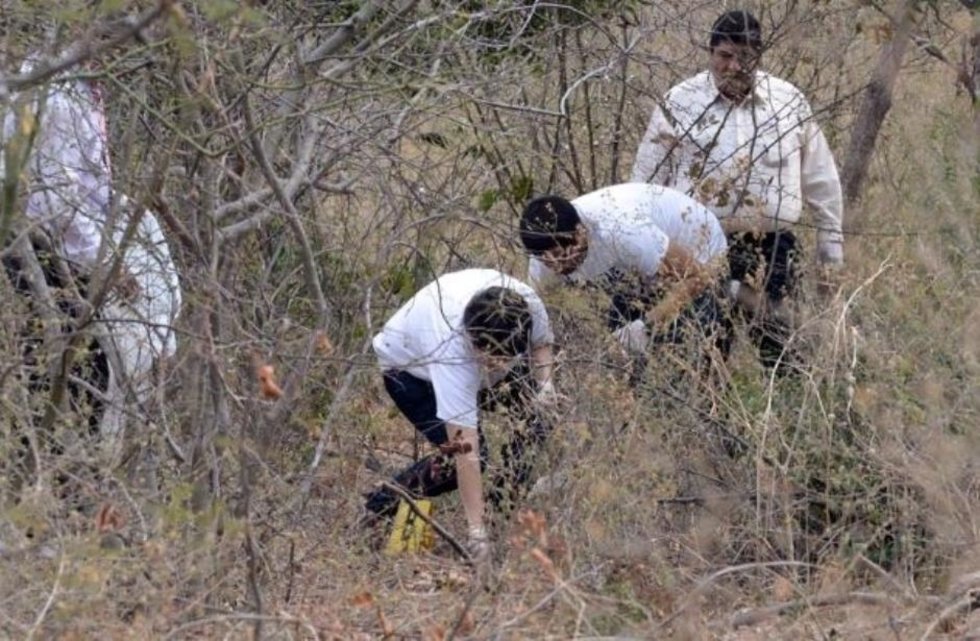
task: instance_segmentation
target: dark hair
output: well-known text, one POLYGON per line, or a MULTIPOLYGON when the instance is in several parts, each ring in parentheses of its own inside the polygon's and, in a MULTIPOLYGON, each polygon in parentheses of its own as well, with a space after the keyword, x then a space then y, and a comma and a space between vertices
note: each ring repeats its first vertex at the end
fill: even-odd
POLYGON ((498 286, 486 289, 473 296, 465 308, 463 318, 464 327, 474 346, 481 351, 493 356, 516 356, 527 351, 533 323, 529 307, 525 299, 513 290, 498 286))
POLYGON ((742 44, 748 45, 757 50, 762 50, 761 28, 758 21, 750 12, 743 10, 732 10, 723 14, 717 19, 712 27, 709 44, 711 49, 724 42, 729 42, 737 45, 742 44))
POLYGON ((521 241, 527 251, 533 255, 540 255, 553 248, 571 246, 575 241, 575 231, 581 220, 575 208, 569 201, 557 196, 549 195, 534 199, 526 205, 520 221, 520 233, 521 241))

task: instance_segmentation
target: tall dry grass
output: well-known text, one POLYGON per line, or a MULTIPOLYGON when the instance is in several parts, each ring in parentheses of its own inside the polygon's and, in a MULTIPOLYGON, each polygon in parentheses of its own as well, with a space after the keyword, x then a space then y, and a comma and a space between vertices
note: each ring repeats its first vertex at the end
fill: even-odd
MULTIPOLYGON (((847 264, 838 296, 824 301, 807 280, 796 341, 807 365, 796 378, 774 378, 757 364, 743 329, 726 369, 727 385, 705 388, 688 370, 688 360, 655 353, 642 386, 630 388, 626 362, 611 344, 600 321, 601 297, 563 291, 549 300, 562 346, 560 389, 569 399, 537 470, 550 479, 509 518, 496 517, 494 566, 476 578, 441 541, 431 554, 387 558, 354 526, 362 492, 419 453, 421 446, 385 396, 364 341, 415 288, 444 271, 468 265, 497 265, 519 274, 525 266, 512 238, 515 210, 530 191, 580 192, 624 176, 652 98, 704 63, 698 44, 716 4, 691 8, 668 5, 638 9, 636 25, 622 32, 616 19, 546 42, 553 56, 504 58, 492 65, 472 53, 461 52, 444 79, 463 88, 419 94, 402 136, 391 145, 379 140, 351 152, 343 168, 362 177, 355 190, 306 203, 313 239, 337 316, 331 337, 335 350, 315 361, 290 420, 273 426, 262 421, 268 405, 255 397, 249 354, 259 350, 287 373, 302 356, 309 304, 296 276, 298 259, 274 232, 226 256, 226 314, 236 340, 210 347, 189 334, 166 405, 178 444, 187 444, 210 411, 192 384, 202 380, 188 353, 207 349, 224 377, 236 430, 209 443, 225 474, 211 479, 172 456, 164 431, 153 429, 132 438, 130 460, 97 483, 83 484, 88 508, 72 510, 49 485, 18 487, 7 465, 2 481, 6 501, 0 525, 0 635, 10 638, 238 638, 256 634, 269 639, 623 638, 728 639, 797 638, 954 638, 967 630, 977 567, 978 494, 975 480, 980 368, 977 141, 970 136, 975 116, 946 67, 916 50, 910 56, 878 146, 862 207, 864 230, 846 240, 847 264), (305 502, 297 502, 310 459, 319 442, 328 446, 305 502), (565 95, 568 123, 552 114, 565 95), (609 70, 577 85, 575 81, 605 64, 609 70), (616 64, 631 41, 626 71, 616 64), (347 371, 352 382, 346 397, 339 394, 347 371), (267 261, 266 244, 282 243, 267 261)), ((766 63, 807 89, 836 151, 844 150, 856 99, 881 42, 855 33, 855 21, 881 27, 881 14, 842 2, 797 12, 773 3, 773 17, 789 16, 766 63)), ((351 125, 398 114, 381 92, 344 116, 351 125)), ((457 536, 464 530, 461 510, 452 496, 437 500, 436 518, 457 536)), ((206 314, 215 291, 188 269, 192 305, 206 314)), ((17 316, 4 314, 4 353, 14 358, 17 316)), ((488 439, 498 443, 512 426, 496 415, 487 424, 488 439)), ((953 11, 946 17, 957 35, 967 32, 970 16, 953 11)), ((3 401, 16 411, 24 389, 8 384, 3 401)), ((8 436, 1 447, 10 462, 18 443, 8 436)))

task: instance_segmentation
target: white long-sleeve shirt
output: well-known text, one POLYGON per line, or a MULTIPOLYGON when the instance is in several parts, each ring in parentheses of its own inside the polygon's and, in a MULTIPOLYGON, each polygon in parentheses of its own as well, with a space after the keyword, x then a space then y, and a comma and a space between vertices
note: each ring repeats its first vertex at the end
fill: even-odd
MULTIPOLYGON (((14 100, 14 109, 4 115, 4 141, 12 140, 18 127, 23 128, 30 123, 37 127, 27 168, 31 179, 25 213, 48 231, 63 258, 84 272, 94 267, 103 237, 103 230, 110 201, 111 185, 105 120, 101 104, 91 85, 78 81, 51 84, 32 93, 29 100, 14 100)), ((28 62, 23 69, 31 69, 28 62)))
POLYGON ((675 243, 689 251, 694 259, 707 265, 727 252, 727 241, 716 217, 699 202, 678 191, 657 185, 626 183, 605 187, 578 197, 571 202, 588 232, 588 249, 583 263, 571 273, 563 277, 552 271, 537 257, 530 258, 528 271, 530 283, 536 287, 544 287, 563 280, 578 283, 601 283, 612 274, 633 274, 651 282, 655 279, 670 244, 675 243))
MULTIPOLYGON (((24 214, 47 231, 54 248, 83 275, 96 271, 101 253, 103 265, 110 265, 118 251, 130 216, 140 215, 133 240, 125 248, 122 261, 127 273, 136 279, 140 290, 132 301, 111 301, 99 314, 99 323, 104 330, 103 340, 112 340, 128 377, 135 382, 148 373, 154 360, 174 353, 176 346, 173 324, 181 306, 181 293, 176 269, 162 229, 151 211, 138 212, 123 195, 115 195, 116 221, 110 221, 113 200, 105 111, 96 86, 80 80, 56 80, 28 94, 13 97, 12 108, 3 114, 3 133, 0 144, 24 143, 33 128, 34 138, 21 184, 28 190, 24 214)), ((30 71, 33 61, 26 61, 21 71, 30 71)), ((0 175, 7 170, 0 156, 0 175)))
POLYGON ((735 104, 720 94, 711 75, 707 70, 673 87, 666 95, 663 104, 656 107, 638 149, 631 176, 631 182, 653 182, 670 186, 689 194, 709 207, 720 219, 743 218, 747 227, 771 232, 800 223, 804 203, 812 208, 820 262, 837 263, 844 261, 842 228, 843 200, 837 168, 827 142, 813 116, 809 103, 794 85, 762 72, 757 72, 754 90, 741 104, 735 104))

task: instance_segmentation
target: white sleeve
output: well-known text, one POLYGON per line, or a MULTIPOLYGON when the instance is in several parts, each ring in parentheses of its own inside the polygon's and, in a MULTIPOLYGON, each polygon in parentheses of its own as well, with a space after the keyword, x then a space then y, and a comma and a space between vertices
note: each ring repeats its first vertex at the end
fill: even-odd
POLYGON ((803 140, 801 178, 801 190, 804 201, 813 209, 817 231, 818 256, 822 263, 843 263, 843 236, 842 232, 843 202, 842 191, 837 168, 831 151, 824 135, 815 121, 810 117, 803 125, 803 140))
POLYGON ((554 343, 554 336, 551 328, 548 314, 545 305, 536 292, 529 288, 529 293, 522 293, 529 307, 532 318, 533 326, 530 340, 532 348, 544 345, 550 345, 554 343))
POLYGON ((671 123, 661 106, 657 105, 654 109, 646 131, 643 136, 638 147, 631 174, 630 182, 639 183, 652 183, 666 185, 671 184, 670 152, 677 143, 677 136, 671 123))
POLYGON ((557 284, 560 280, 557 275, 544 264, 539 258, 531 257, 529 261, 528 272, 528 279, 531 285, 538 289, 542 289, 557 284))
POLYGON ((431 364, 428 369, 436 399, 436 414, 439 419, 447 423, 451 423, 460 427, 476 429, 478 424, 478 395, 482 380, 480 366, 476 361, 448 355, 462 353, 460 349, 451 349, 447 351, 447 357, 431 364))
POLYGON ((92 120, 96 116, 65 90, 57 86, 52 86, 40 114, 38 133, 33 151, 34 188, 28 199, 27 212, 30 217, 44 222, 46 227, 56 233, 63 248, 65 258, 85 268, 94 266, 102 240, 105 213, 108 209, 109 180, 108 167, 100 158, 105 147, 92 120))
MULTIPOLYGON (((177 270, 172 258, 164 233, 155 216, 148 209, 142 215, 136 236, 126 249, 124 263, 130 274, 136 278, 140 286, 140 293, 130 305, 146 324, 155 353, 160 356, 172 355, 176 347, 173 325, 181 307, 182 295, 177 270)), ((119 196, 120 208, 129 202, 125 196, 119 196)))

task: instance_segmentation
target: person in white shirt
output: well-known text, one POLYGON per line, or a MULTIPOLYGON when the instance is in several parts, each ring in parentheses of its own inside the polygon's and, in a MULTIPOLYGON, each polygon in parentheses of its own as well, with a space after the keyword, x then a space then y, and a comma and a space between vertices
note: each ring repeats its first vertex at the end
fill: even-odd
POLYGON ((631 180, 669 185, 698 199, 718 216, 728 235, 732 290, 740 304, 763 320, 768 328, 758 336, 763 363, 774 364, 780 357, 788 323, 784 300, 794 295, 798 280, 799 249, 796 234, 805 204, 812 212, 817 238, 818 258, 825 272, 837 269, 843 262, 843 200, 837 168, 827 142, 804 95, 793 85, 757 69, 763 48, 759 21, 748 11, 736 10, 724 13, 714 22, 709 41, 709 69, 672 87, 654 111, 636 154, 631 180))
MULTIPOLYGON (((79 79, 57 78, 44 86, 12 97, 9 110, 3 114, 2 145, 12 151, 0 159, 0 177, 17 170, 27 191, 23 209, 24 221, 43 233, 45 242, 68 269, 59 275, 51 268, 45 274, 49 287, 70 287, 64 277, 73 278, 84 296, 96 273, 103 279, 122 252, 119 274, 103 307, 97 311, 96 332, 100 349, 91 350, 95 380, 88 381, 103 394, 90 400, 92 421, 103 435, 116 438, 133 410, 131 401, 146 401, 153 385, 151 371, 154 363, 175 353, 176 339, 173 326, 181 304, 181 291, 174 262, 159 222, 150 211, 138 211, 126 197, 113 191, 107 126, 101 86, 96 82, 79 79), (135 227, 131 240, 123 239, 131 222, 135 227)), ((14 260, 5 259, 6 270, 21 291, 28 290, 14 260)), ((29 72, 36 62, 32 57, 22 65, 21 72, 29 72)))
MULTIPOLYGON (((545 307, 531 286, 493 269, 468 269, 442 275, 419 291, 396 312, 372 341, 382 371, 385 388, 401 412, 429 442, 441 448, 442 453, 430 455, 396 475, 393 481, 415 494, 431 497, 459 488, 468 527, 470 551, 476 559, 486 556, 488 541, 484 520, 484 494, 481 469, 486 460, 486 448, 479 434, 479 411, 495 399, 507 404, 528 424, 526 430, 516 433, 504 449, 504 466, 489 486, 492 503, 515 498, 517 489, 528 481, 530 448, 540 443, 551 429, 541 410, 554 404, 555 393, 552 381, 553 336, 545 307), (486 392, 506 386, 513 396, 491 399, 486 392), (456 465, 451 465, 446 456, 453 455, 456 465)), ((398 496, 381 488, 367 495, 367 514, 390 516, 397 506, 398 496)))
POLYGON ((719 276, 723 273, 727 241, 716 216, 697 201, 673 189, 648 184, 628 183, 603 188, 570 201, 550 194, 528 202, 520 219, 520 239, 529 256, 529 277, 532 285, 541 288, 557 283, 597 285, 613 297, 607 323, 627 350, 636 354, 646 353, 651 336, 658 342, 678 342, 693 329, 714 335, 723 356, 727 351, 726 321, 714 295, 719 276))

